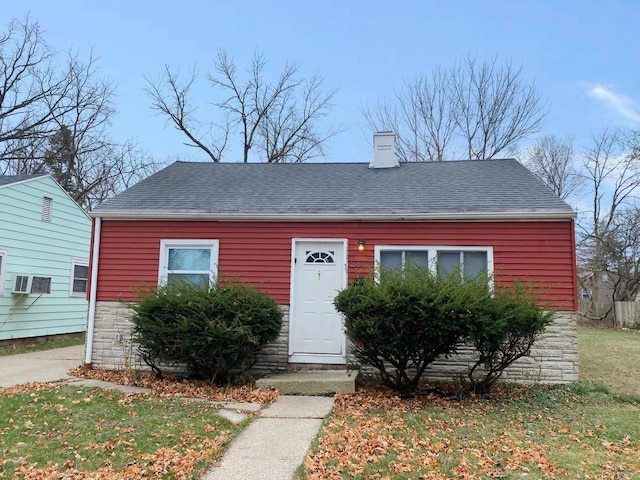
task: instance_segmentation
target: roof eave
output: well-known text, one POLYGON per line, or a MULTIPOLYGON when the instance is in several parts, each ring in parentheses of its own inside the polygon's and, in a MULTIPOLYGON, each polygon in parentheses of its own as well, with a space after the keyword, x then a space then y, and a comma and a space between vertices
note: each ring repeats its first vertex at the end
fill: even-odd
POLYGON ((568 220, 576 217, 576 212, 563 210, 533 211, 481 212, 410 213, 404 212, 382 214, 378 213, 279 213, 227 213, 193 212, 143 211, 105 211, 90 212, 90 217, 115 220, 157 220, 164 219, 173 220, 226 221, 366 221, 457 221, 465 220, 472 221, 490 221, 511 220, 515 221, 556 220, 568 220))
POLYGON ((22 180, 15 181, 13 182, 0 185, 0 188, 14 187, 14 186, 33 181, 40 179, 44 177, 48 177, 52 175, 46 174, 42 174, 40 175, 34 175, 29 178, 26 178, 22 180))

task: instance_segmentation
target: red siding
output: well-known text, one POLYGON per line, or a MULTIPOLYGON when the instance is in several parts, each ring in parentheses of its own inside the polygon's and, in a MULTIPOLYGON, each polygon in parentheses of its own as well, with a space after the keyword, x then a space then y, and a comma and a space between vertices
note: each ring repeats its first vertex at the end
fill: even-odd
POLYGON ((423 223, 377 222, 225 222, 171 221, 126 221, 102 220, 97 301, 133 300, 135 286, 157 284, 160 239, 219 239, 219 270, 226 276, 237 276, 271 294, 280 303, 289 304, 292 238, 345 238, 349 239, 348 266, 350 279, 367 274, 374 265, 374 245, 473 245, 493 247, 496 282, 508 283, 516 279, 535 280, 543 295, 544 301, 553 301, 558 308, 575 309, 577 300, 575 269, 575 249, 573 235, 573 222, 427 222, 423 223), (364 253, 357 251, 358 238, 367 241, 364 253))

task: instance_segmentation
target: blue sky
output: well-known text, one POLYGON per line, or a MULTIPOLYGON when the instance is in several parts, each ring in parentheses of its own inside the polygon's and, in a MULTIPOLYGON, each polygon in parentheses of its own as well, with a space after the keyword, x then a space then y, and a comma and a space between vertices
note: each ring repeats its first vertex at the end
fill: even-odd
MULTIPOLYGON (((467 53, 482 59, 496 57, 523 66, 523 79, 533 81, 551 108, 542 133, 575 136, 577 146, 587 144, 590 134, 617 125, 640 129, 640 2, 636 0, 614 1, 581 0, 547 1, 377 1, 185 1, 145 0, 71 1, 28 0, 24 2, 4 2, 0 19, 4 27, 11 17, 23 17, 28 10, 41 25, 48 41, 56 50, 79 49, 86 54, 91 47, 99 60, 100 72, 118 85, 115 104, 120 114, 114 119, 113 132, 116 139, 134 138, 160 162, 170 157, 207 161, 197 150, 182 146, 183 137, 150 109, 150 100, 144 92, 144 74, 157 78, 166 64, 186 72, 196 63, 202 73, 211 68, 218 49, 225 49, 242 66, 247 65, 255 50, 263 53, 276 72, 288 61, 299 63, 304 74, 322 73, 327 88, 338 88, 332 119, 345 130, 330 143, 328 161, 368 161, 372 155, 371 139, 361 131, 360 106, 391 94, 406 79, 429 71, 436 66, 449 67, 467 53)), ((202 90, 201 102, 209 101, 206 90, 202 90)))

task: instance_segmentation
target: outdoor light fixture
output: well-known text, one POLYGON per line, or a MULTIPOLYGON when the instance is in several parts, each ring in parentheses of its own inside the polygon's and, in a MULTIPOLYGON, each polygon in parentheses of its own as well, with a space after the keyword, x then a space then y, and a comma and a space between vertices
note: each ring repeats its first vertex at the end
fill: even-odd
POLYGON ((358 239, 358 250, 362 252, 365 248, 365 241, 364 239, 360 239, 359 241, 358 239))

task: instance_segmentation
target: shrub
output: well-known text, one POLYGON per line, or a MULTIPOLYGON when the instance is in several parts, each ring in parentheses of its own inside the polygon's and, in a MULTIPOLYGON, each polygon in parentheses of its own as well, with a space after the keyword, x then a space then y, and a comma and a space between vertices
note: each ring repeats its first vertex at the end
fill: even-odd
POLYGON ((384 384, 403 393, 409 393, 416 389, 427 366, 439 357, 451 355, 463 343, 471 344, 477 350, 478 358, 467 372, 471 390, 477 393, 488 393, 507 367, 520 358, 530 353, 531 346, 552 320, 552 313, 537 306, 535 299, 523 285, 517 283, 510 287, 496 287, 492 293, 488 288, 488 279, 485 274, 463 281, 458 270, 443 278, 425 268, 409 266, 403 271, 383 270, 378 277, 359 280, 338 294, 334 302, 337 310, 344 314, 346 334, 352 344, 357 359, 377 369, 384 384))
POLYGON ((144 360, 156 373, 160 373, 163 366, 184 366, 191 377, 209 379, 214 384, 222 385, 246 373, 249 368, 254 365, 261 346, 277 337, 282 325, 282 313, 275 300, 247 285, 236 282, 221 281, 205 288, 185 282, 163 286, 140 292, 137 303, 130 305, 133 310, 133 339, 139 346, 138 350, 144 360))
POLYGON ((469 369, 467 374, 472 392, 484 394, 488 393, 508 366, 518 359, 529 354, 533 344, 538 337, 551 322, 553 313, 537 306, 534 296, 519 282, 510 287, 496 287, 493 297, 488 297, 478 305, 467 326, 467 341, 477 349, 478 357, 476 363, 469 369))
POLYGON ((344 314, 346 334, 352 343, 355 355, 360 361, 371 365, 377 369, 384 384, 401 392, 408 393, 415 390, 426 367, 438 357, 452 353, 465 337, 465 326, 469 322, 474 304, 488 295, 486 277, 464 282, 459 282, 459 275, 453 274, 444 278, 430 273, 428 269, 408 265, 404 271, 385 270, 378 277, 359 280, 338 294, 334 302, 337 310, 344 314))

